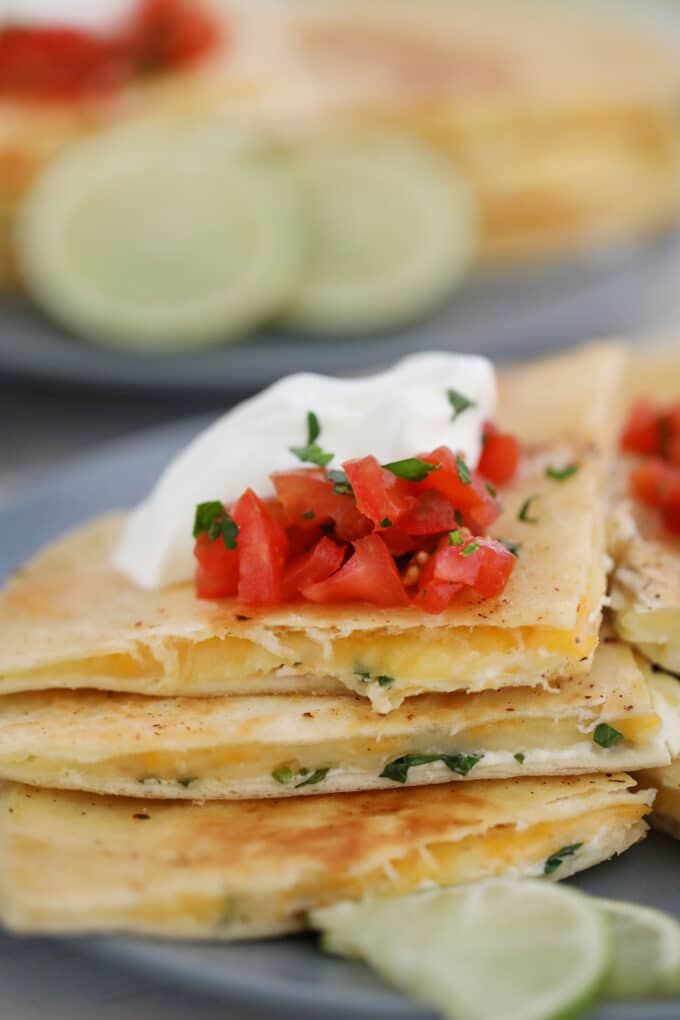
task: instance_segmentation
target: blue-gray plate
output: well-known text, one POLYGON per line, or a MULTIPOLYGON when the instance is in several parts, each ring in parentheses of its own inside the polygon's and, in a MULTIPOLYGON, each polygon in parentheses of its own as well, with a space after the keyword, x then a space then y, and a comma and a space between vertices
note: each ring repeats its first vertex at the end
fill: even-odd
MULTIPOLYGON (((302 1020, 400 1020, 431 1020, 432 1014, 391 990, 362 965, 324 956, 318 949, 314 937, 283 939, 231 945, 183 943, 119 937, 101 937, 78 941, 84 952, 93 952, 167 982, 180 984, 201 993, 219 996, 224 1002, 249 1006, 253 1010, 272 1010, 278 1018, 290 1017, 302 1020)), ((94 514, 139 501, 172 454, 207 423, 203 417, 109 445, 29 485, 16 500, 0 512, 0 579, 47 541, 94 514)), ((590 893, 655 905, 680 916, 680 885, 678 881, 680 850, 677 843, 656 834, 618 859, 599 866, 571 880, 590 893)), ((680 1001, 610 1004, 598 1011, 591 1020, 676 1020, 680 1015, 680 1001)))

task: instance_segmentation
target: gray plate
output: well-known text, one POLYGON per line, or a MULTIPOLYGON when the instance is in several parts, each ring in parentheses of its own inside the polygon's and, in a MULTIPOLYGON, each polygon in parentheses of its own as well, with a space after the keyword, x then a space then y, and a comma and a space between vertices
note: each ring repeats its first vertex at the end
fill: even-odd
POLYGON ((673 271, 680 253, 680 235, 666 236, 644 247, 604 252, 548 267, 478 274, 427 322, 383 335, 326 338, 267 332, 215 350, 179 355, 152 356, 100 348, 78 341, 53 325, 24 299, 5 297, 0 305, 0 372, 34 380, 146 390, 212 393, 259 388, 291 372, 300 370, 330 373, 347 373, 367 369, 419 349, 434 348, 506 358, 533 355, 549 346, 556 347, 587 336, 629 332, 645 324, 642 320, 651 290, 673 271))
MULTIPOLYGON (((169 943, 142 939, 105 937, 76 941, 84 952, 93 952, 161 979, 220 997, 226 1002, 246 1004, 253 1009, 272 1009, 278 1018, 344 1020, 428 1020, 432 1015, 388 989, 363 966, 323 956, 309 937, 236 945, 169 943)), ((95 513, 137 502, 172 454, 207 423, 203 417, 106 446, 63 470, 51 472, 25 489, 21 497, 0 513, 0 579, 45 542, 95 513)), ((680 916, 680 889, 677 878, 680 855, 677 843, 656 835, 618 859, 598 867, 573 880, 576 885, 592 893, 659 906, 680 916)), ((677 1020, 680 1014, 680 1002, 608 1005, 592 1020, 677 1020)))

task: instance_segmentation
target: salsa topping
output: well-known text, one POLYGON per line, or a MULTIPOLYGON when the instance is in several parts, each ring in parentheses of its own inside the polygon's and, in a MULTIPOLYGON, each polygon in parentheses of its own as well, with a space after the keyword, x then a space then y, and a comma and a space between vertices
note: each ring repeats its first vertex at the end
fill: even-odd
POLYGON ((665 527, 673 534, 680 535, 680 401, 667 408, 662 408, 646 400, 638 400, 631 408, 621 436, 621 449, 642 458, 640 463, 631 471, 630 478, 631 491, 636 499, 659 512, 665 527))
POLYGON ((13 25, 0 29, 0 98, 27 99, 45 101, 66 101, 106 95, 144 75, 193 63, 216 46, 220 34, 217 26, 207 12, 191 0, 141 0, 132 17, 116 34, 104 35, 64 25, 31 26, 13 25))
POLYGON ((484 533, 501 512, 495 488, 447 447, 384 465, 371 455, 344 462, 342 472, 325 467, 333 455, 324 453, 318 443, 322 428, 316 413, 307 414, 307 446, 292 449, 297 457, 313 464, 271 474, 276 497, 263 500, 250 488, 229 509, 217 500, 197 505, 194 526, 197 596, 209 599, 235 597, 246 604, 273 605, 304 600, 316 603, 363 601, 382 608, 413 605, 437 614, 468 593, 487 599, 501 594, 514 566, 517 552, 484 533))

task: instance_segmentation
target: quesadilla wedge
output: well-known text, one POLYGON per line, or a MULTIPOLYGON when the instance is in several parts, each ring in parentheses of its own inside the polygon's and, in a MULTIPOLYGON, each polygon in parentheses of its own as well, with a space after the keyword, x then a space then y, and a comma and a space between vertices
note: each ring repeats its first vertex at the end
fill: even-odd
POLYGON ((448 782, 452 780, 583 773, 644 768, 670 763, 672 754, 680 752, 680 735, 660 675, 646 682, 631 650, 621 644, 600 644, 591 674, 561 681, 556 691, 515 688, 472 694, 420 695, 387 715, 376 715, 367 700, 346 694, 321 696, 305 694, 179 698, 158 698, 93 691, 60 691, 7 695, 0 699, 0 777, 32 785, 156 799, 230 799, 311 795, 448 782))
POLYGON ((216 802, 199 804, 107 798, 7 784, 0 794, 0 914, 7 927, 19 931, 72 933, 123 930, 169 937, 227 939, 270 936, 305 929, 310 909, 365 896, 398 896, 429 885, 451 885, 497 874, 550 875, 558 880, 625 850, 643 836, 652 793, 633 791, 633 780, 624 774, 478 782, 402 790, 268 801, 216 802))
MULTIPOLYGON (((680 672, 680 536, 669 529, 658 510, 644 503, 631 492, 630 471, 651 461, 621 453, 615 483, 614 506, 609 526, 609 549, 615 565, 611 580, 611 602, 616 630, 622 638, 638 647, 650 660, 673 672, 680 672)), ((626 410, 642 400, 650 407, 658 405, 659 412, 680 400, 680 353, 676 347, 644 349, 632 359, 626 376, 625 395, 626 410)), ((663 465, 665 460, 652 457, 653 463, 663 465)))
POLYGON ((60 687, 84 687, 156 695, 246 694, 307 692, 332 693, 344 687, 369 698, 378 711, 388 711, 410 696, 426 692, 475 691, 517 685, 550 686, 557 678, 586 673, 597 643, 605 583, 604 532, 604 481, 613 435, 611 407, 625 355, 615 346, 590 348, 509 374, 501 386, 500 421, 522 439, 528 452, 516 480, 504 490, 505 508, 489 534, 520 547, 516 565, 500 597, 460 601, 437 616, 410 607, 381 609, 365 604, 294 603, 256 609, 231 600, 198 600, 191 585, 181 584, 155 591, 140 590, 110 564, 125 521, 115 516, 94 521, 54 544, 14 576, 0 601, 0 693, 60 687), (574 475, 560 482, 545 476, 548 465, 574 463, 574 475))
POLYGON ((654 811, 650 818, 653 827, 667 833, 680 841, 680 759, 677 759, 669 766, 643 771, 635 777, 643 788, 655 791, 654 811))

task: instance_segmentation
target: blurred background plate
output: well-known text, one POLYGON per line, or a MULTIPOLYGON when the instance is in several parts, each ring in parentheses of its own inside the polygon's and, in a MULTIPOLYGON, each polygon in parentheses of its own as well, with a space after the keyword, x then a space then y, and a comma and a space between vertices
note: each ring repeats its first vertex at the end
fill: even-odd
POLYGON ((428 320, 398 332, 381 335, 322 338, 269 331, 217 349, 174 355, 141 355, 88 346, 64 333, 21 297, 5 298, 0 306, 0 372, 30 380, 140 390, 214 394, 257 389, 290 372, 305 370, 336 374, 363 370, 384 364, 414 350, 435 349, 482 353, 491 357, 509 359, 555 349, 581 337, 634 331, 659 322, 656 309, 658 293, 674 293, 680 265, 680 235, 670 234, 649 244, 590 256, 540 269, 525 268, 475 274, 451 302, 428 320))

